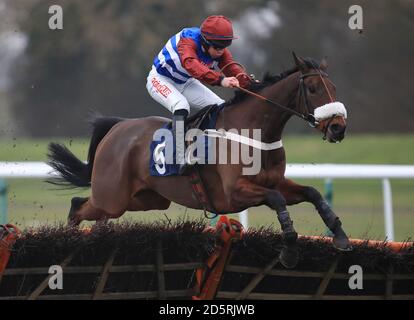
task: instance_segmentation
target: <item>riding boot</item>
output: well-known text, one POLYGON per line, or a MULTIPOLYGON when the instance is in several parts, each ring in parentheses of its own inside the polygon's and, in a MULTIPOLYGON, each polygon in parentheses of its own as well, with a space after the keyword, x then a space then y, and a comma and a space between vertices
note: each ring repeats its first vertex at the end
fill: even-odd
POLYGON ((188 111, 184 109, 181 109, 174 112, 173 116, 172 127, 172 131, 175 149, 176 152, 175 163, 179 165, 179 175, 183 174, 186 168, 185 149, 185 122, 188 115, 188 111))

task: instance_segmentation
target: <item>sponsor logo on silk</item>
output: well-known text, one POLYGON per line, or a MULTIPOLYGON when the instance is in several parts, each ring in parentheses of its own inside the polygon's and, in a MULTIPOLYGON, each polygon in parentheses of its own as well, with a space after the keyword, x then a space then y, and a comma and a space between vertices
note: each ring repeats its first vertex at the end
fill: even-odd
POLYGON ((167 98, 171 91, 168 87, 168 86, 161 84, 154 76, 151 81, 154 87, 160 94, 167 98))

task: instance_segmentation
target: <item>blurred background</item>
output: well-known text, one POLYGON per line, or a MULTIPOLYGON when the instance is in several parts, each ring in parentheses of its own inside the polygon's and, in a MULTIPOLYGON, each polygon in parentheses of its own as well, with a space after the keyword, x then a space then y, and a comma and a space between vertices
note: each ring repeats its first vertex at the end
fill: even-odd
MULTIPOLYGON (((167 112, 150 98, 144 85, 154 57, 170 37, 185 27, 199 26, 205 17, 212 14, 223 14, 232 19, 237 37, 230 48, 235 58, 260 79, 266 72, 279 73, 293 66, 291 52, 318 60, 327 55, 330 78, 336 83, 338 99, 346 105, 349 117, 346 140, 338 145, 329 145, 312 129, 293 119, 288 125, 284 142, 289 163, 413 164, 414 156, 414 96, 412 75, 414 70, 414 2, 409 0, 344 1, 264 0, 227 1, 215 0, 192 1, 176 0, 96 0, 92 1, 0 0, 0 161, 45 161, 48 141, 64 141, 79 157, 86 158, 89 130, 86 120, 91 112, 124 117, 139 117, 153 115, 170 116, 167 112), (56 4, 63 8, 63 30, 51 30, 47 24, 50 18, 49 7, 56 4), (349 7, 356 4, 363 8, 363 30, 351 30, 347 24, 350 18, 349 7)), ((346 229, 355 237, 384 238, 384 226, 382 189, 380 180, 334 180, 333 207, 342 218, 346 229)), ((24 226, 65 220, 74 191, 57 191, 39 179, 8 179, 7 184, 8 220, 24 226)), ((392 180, 396 238, 402 240, 414 236, 413 180, 392 180)), ((291 207, 292 216, 300 233, 315 234, 324 232, 322 222, 309 204, 291 207)), ((160 219, 187 216, 200 217, 201 213, 174 205, 167 212, 129 213, 122 219, 160 219)), ((276 216, 266 208, 255 208, 249 211, 250 225, 257 227, 278 227, 276 216)), ((212 88, 224 98, 232 97, 233 91, 212 88)), ((324 191, 323 181, 298 181, 313 185, 324 191)))

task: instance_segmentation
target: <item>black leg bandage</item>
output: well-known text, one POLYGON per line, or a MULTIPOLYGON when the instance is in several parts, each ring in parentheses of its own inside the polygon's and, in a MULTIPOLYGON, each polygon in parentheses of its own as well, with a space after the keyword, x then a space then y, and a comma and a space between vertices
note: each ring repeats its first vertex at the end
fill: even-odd
POLYGON ((316 189, 312 187, 305 188, 305 195, 309 202, 313 203, 316 209, 327 227, 333 232, 337 229, 336 228, 341 226, 341 223, 339 219, 336 215, 332 210, 327 202, 323 199, 321 195, 316 189))

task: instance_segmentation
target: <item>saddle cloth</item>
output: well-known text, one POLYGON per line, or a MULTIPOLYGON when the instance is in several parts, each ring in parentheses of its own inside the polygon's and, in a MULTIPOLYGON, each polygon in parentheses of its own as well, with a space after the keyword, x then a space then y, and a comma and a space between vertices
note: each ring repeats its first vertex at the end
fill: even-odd
MULTIPOLYGON (((149 163, 151 176, 171 176, 178 175, 179 169, 179 165, 174 162, 171 158, 175 160, 175 147, 173 144, 172 134, 168 135, 161 134, 159 140, 155 136, 150 146, 150 154, 151 154, 149 163), (173 147, 172 154, 168 157, 166 153, 167 146, 173 147), (170 161, 166 160, 170 159, 170 161)), ((193 116, 192 116, 187 120, 186 129, 186 133, 189 129, 196 128, 202 130, 215 128, 216 123, 219 112, 224 108, 225 104, 220 105, 214 105, 205 107, 193 116)), ((209 148, 211 145, 211 138, 205 136, 205 145, 204 160, 206 164, 208 160, 209 148)), ((171 122, 164 124, 161 128, 171 132, 171 122)), ((197 158, 197 151, 193 155, 197 158)))

